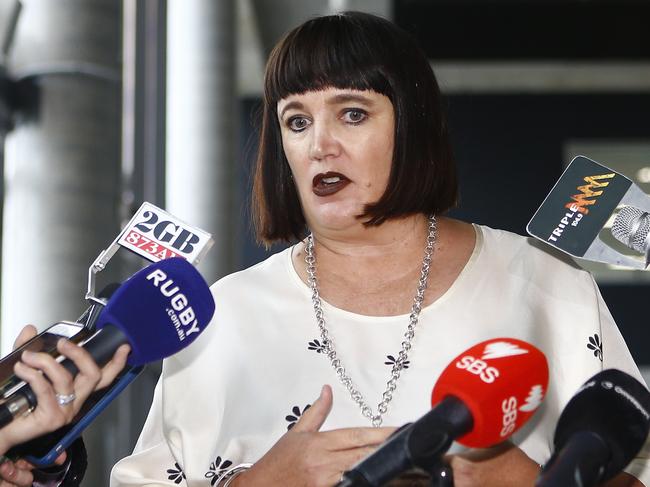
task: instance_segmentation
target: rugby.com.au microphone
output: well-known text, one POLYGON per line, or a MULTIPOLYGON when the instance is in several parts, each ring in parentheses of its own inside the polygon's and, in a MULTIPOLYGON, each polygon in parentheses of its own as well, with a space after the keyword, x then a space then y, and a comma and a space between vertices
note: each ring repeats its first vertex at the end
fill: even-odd
POLYGON ((418 420, 402 427, 373 453, 344 474, 337 487, 361 486, 380 486, 409 469, 417 467, 427 471, 437 468, 441 458, 449 448, 454 440, 465 446, 479 448, 489 447, 504 441, 530 419, 541 403, 547 391, 548 379, 548 366, 544 354, 529 343, 511 338, 497 338, 477 344, 454 359, 441 374, 432 392, 432 409, 418 420))
POLYGON ((557 425, 554 437, 554 453, 543 469, 535 485, 539 487, 592 487, 610 479, 619 473, 629 464, 645 443, 650 427, 650 394, 644 385, 624 372, 614 369, 609 369, 596 374, 584 384, 564 408, 557 425))
MULTIPOLYGON (((133 275, 121 285, 108 301, 97 319, 96 327, 98 331, 83 343, 83 348, 89 352, 98 365, 102 366, 110 360, 119 346, 128 342, 132 349, 127 361, 129 365, 136 366, 156 361, 174 354, 192 343, 210 322, 215 310, 215 304, 207 283, 196 269, 184 258, 169 258, 152 264, 133 275)), ((0 428, 37 405, 36 398, 30 387, 25 385, 0 405, 0 428)), ((72 361, 65 359, 60 363, 75 376, 78 370, 72 361)))
POLYGON ((529 234, 570 255, 588 260, 643 270, 650 264, 650 198, 627 177, 584 156, 578 156, 573 159, 527 225, 527 230, 529 234), (614 213, 621 206, 612 227, 611 232, 614 237, 628 247, 643 254, 642 260, 624 254, 608 245, 600 238, 599 233, 603 230, 614 213))

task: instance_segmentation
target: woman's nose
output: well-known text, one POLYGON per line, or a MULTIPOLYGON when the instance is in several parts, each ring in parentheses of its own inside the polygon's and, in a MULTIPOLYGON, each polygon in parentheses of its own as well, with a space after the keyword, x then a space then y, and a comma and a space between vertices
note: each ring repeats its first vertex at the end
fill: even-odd
POLYGON ((322 160, 331 157, 337 156, 340 152, 340 144, 332 131, 331 127, 325 123, 315 123, 312 132, 312 139, 310 145, 310 159, 315 160, 322 160))

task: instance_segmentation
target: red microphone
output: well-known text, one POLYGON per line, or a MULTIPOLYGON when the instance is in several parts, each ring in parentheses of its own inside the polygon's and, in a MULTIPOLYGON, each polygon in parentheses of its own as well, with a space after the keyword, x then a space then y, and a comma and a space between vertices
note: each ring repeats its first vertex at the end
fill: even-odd
POLYGON ((432 392, 432 409, 415 422, 404 425, 396 432, 378 449, 344 474, 337 487, 379 487, 410 468, 417 467, 430 472, 438 468, 442 457, 455 439, 465 446, 485 448, 504 441, 524 424, 534 413, 541 403, 546 393, 548 381, 548 369, 547 362, 542 352, 530 344, 513 338, 498 338, 479 343, 455 358, 442 373, 432 392))
POLYGON ((482 342, 464 352, 451 362, 443 372, 434 387, 432 394, 432 407, 451 396, 459 399, 469 411, 473 420, 473 427, 469 432, 455 439, 467 447, 480 448, 488 447, 505 440, 527 422, 541 403, 547 390, 549 372, 546 358, 541 351, 529 343, 512 338, 497 338, 482 342))

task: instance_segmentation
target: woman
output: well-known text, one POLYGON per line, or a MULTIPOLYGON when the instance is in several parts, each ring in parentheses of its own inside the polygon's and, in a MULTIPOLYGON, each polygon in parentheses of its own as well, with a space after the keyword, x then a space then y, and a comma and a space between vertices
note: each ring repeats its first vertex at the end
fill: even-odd
MULTIPOLYGON (((540 464, 548 459, 558 413, 584 380, 605 367, 616 367, 640 376, 589 274, 512 234, 448 219, 442 216, 456 201, 456 179, 437 83, 424 55, 406 33, 387 21, 359 12, 312 19, 290 32, 271 53, 265 77, 264 110, 254 187, 255 223, 262 242, 299 241, 292 247, 249 269, 224 278, 212 287, 218 309, 214 323, 189 349, 166 361, 145 428, 133 454, 114 467, 111 486, 164 485, 334 485, 342 472, 372 451, 397 427, 426 413, 433 384, 452 358, 478 342, 499 336, 511 336, 536 344, 548 356, 552 380, 545 403, 528 429, 509 442, 487 452, 450 455, 456 485, 532 485, 540 464), (595 334, 608 348, 596 354, 585 346, 595 334)), ((647 461, 640 459, 629 468, 634 475, 650 483, 647 461)), ((644 485, 625 473, 609 485, 644 485)))
MULTIPOLYGON (((69 341, 62 339, 57 344, 57 349, 60 354, 68 358, 77 366, 79 373, 74 377, 49 354, 24 351, 14 369, 15 375, 30 385, 37 399, 37 405, 32 412, 15 419, 0 430, 0 487, 19 486, 30 486, 34 483, 33 466, 23 459, 12 460, 4 456, 10 448, 53 431, 71 422, 91 393, 110 384, 124 367, 130 349, 128 345, 121 346, 110 361, 101 370, 87 351, 69 341)), ((53 487, 59 485, 68 471, 69 463, 64 452, 59 457, 56 462, 61 468, 40 477, 50 479, 47 483, 38 484, 47 487, 53 487)), ((29 324, 21 332, 15 341, 15 349, 37 335, 37 329, 29 324)))

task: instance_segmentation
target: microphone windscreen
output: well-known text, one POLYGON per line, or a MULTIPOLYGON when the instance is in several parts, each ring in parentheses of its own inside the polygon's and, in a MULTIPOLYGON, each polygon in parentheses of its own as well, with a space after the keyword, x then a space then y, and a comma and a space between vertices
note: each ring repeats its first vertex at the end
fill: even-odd
POLYGON ((648 213, 638 208, 631 206, 623 206, 615 218, 611 228, 611 233, 616 239, 628 247, 638 252, 645 253, 647 245, 646 240, 650 231, 650 217, 648 213))
POLYGON ((97 320, 97 328, 101 329, 108 326, 114 326, 124 334, 131 346, 128 364, 136 366, 152 362, 172 355, 192 343, 209 323, 214 313, 215 304, 208 285, 198 271, 187 260, 180 258, 169 258, 150 265, 133 275, 120 286, 109 300, 97 320))
POLYGON ((602 480, 610 478, 619 473, 634 457, 642 447, 647 438, 650 426, 650 393, 644 385, 626 373, 615 369, 607 369, 595 375, 584 384, 567 404, 561 415, 556 428, 554 439, 554 452, 560 451, 573 434, 581 432, 593 432, 602 438, 611 451, 610 461, 606 465, 602 480))
POLYGON ((497 338, 479 343, 461 354, 449 364, 435 384, 432 395, 432 407, 447 396, 454 396, 460 399, 470 411, 473 419, 473 428, 466 434, 455 440, 468 447, 483 448, 502 442, 515 432, 534 414, 546 394, 548 382, 548 366, 544 354, 534 346, 524 341, 511 338, 497 338))

